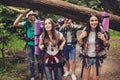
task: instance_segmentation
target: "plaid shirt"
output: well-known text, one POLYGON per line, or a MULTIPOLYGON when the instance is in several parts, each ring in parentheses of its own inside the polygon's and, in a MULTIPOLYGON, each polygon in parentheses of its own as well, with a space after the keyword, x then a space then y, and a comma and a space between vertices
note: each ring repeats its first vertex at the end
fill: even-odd
MULTIPOLYGON (((70 27, 70 30, 69 30, 71 34, 72 38, 72 42, 69 44, 72 44, 72 46, 75 46, 77 42, 76 32, 79 30, 82 30, 82 27, 70 27)), ((62 31, 64 38, 65 36, 65 40, 67 40, 67 29, 65 25, 64 24, 60 30, 61 33, 62 31)), ((65 45, 67 44, 66 42, 65 45)))
MULTIPOLYGON (((99 37, 96 35, 95 46, 95 50, 96 54, 98 54, 102 51, 108 49, 110 45, 108 41, 107 45, 104 46, 103 43, 103 41, 97 38, 99 37)), ((82 52, 84 55, 87 55, 88 49, 88 43, 89 45, 88 40, 89 39, 85 38, 83 39, 82 52)), ((104 34, 104 35, 107 41, 108 39, 109 41, 109 34, 108 33, 104 34)))

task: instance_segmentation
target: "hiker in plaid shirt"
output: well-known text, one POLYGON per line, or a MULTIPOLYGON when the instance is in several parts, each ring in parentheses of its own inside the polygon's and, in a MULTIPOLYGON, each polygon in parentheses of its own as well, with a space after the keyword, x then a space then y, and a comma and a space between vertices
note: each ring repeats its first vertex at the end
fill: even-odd
POLYGON ((75 62, 76 58, 76 45, 77 41, 76 34, 77 30, 78 30, 80 29, 76 27, 76 29, 74 25, 75 24, 73 24, 71 19, 65 18, 64 20, 64 24, 63 25, 60 29, 60 30, 63 34, 64 38, 65 36, 66 41, 65 45, 63 49, 63 52, 65 56, 66 60, 66 70, 64 75, 62 76, 67 76, 71 74, 71 76, 72 80, 76 80, 77 79, 75 74, 76 64, 76 60, 75 62))

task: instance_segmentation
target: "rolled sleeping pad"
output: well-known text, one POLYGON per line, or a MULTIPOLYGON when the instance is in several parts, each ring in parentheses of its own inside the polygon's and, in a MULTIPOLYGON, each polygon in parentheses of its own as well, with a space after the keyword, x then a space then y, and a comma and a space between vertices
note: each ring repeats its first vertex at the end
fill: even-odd
POLYGON ((40 55, 41 51, 39 47, 39 37, 42 32, 42 27, 43 21, 37 20, 35 22, 34 29, 35 34, 34 32, 35 35, 35 39, 34 37, 35 41, 35 53, 36 55, 40 55))
MULTIPOLYGON (((109 21, 110 16, 109 13, 105 12, 103 12, 102 15, 102 25, 105 32, 108 32, 109 30, 109 23, 110 19, 109 21)), ((110 39, 109 35, 108 35, 105 33, 106 38, 109 40, 110 39)), ((109 47, 104 47, 106 51, 107 49, 108 51, 109 47)))
POLYGON ((109 13, 105 12, 103 12, 102 15, 102 24, 104 31, 107 31, 108 33, 109 27, 109 13))

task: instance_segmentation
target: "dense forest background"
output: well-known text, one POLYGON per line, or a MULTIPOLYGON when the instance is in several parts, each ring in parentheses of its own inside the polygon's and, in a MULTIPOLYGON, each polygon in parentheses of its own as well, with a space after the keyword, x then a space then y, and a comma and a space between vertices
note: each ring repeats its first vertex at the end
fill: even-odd
MULTIPOLYGON (((18 56, 20 55, 16 54, 21 52, 24 53, 25 53, 24 49, 25 45, 24 35, 23 37, 24 30, 19 28, 15 28, 13 25, 14 20, 16 19, 19 14, 19 13, 9 9, 7 7, 0 4, 0 80, 23 80, 26 75, 30 73, 28 71, 27 74, 21 75, 22 74, 18 75, 21 71, 24 71, 28 68, 24 67, 21 66, 24 66, 17 63, 23 63, 17 59, 19 59, 18 56)), ((111 11, 113 10, 106 8, 104 4, 101 3, 102 0, 88 0, 90 1, 86 0, 63 0, 80 6, 83 6, 87 7, 100 11, 105 11, 112 14, 116 14, 120 12, 111 11)), ((39 17, 42 21, 43 20, 47 17, 48 17, 52 18, 56 23, 58 19, 62 17, 63 16, 42 12, 43 11, 39 12, 39 17)), ((119 38, 120 36, 120 32, 110 29, 109 32, 111 36, 111 38, 115 38, 120 40, 119 38)), ((26 8, 19 7, 15 7, 22 10, 25 10, 26 8)), ((117 0, 116 1, 120 4, 120 0, 117 0)), ((24 16, 23 19, 20 21, 25 20, 24 16)), ((111 47, 116 45, 112 44, 111 47)), ((120 46, 118 43, 116 46, 120 46)), ((118 15, 120 15, 119 13, 118 15)))

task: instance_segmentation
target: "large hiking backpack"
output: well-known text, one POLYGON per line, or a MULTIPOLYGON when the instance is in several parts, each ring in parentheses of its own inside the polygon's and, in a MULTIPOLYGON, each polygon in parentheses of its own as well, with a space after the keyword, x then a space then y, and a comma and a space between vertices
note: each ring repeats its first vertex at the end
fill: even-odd
POLYGON ((43 21, 37 20, 36 19, 34 27, 35 39, 34 37, 35 45, 35 53, 36 55, 40 55, 41 51, 39 47, 39 36, 41 35, 42 31, 43 21))

